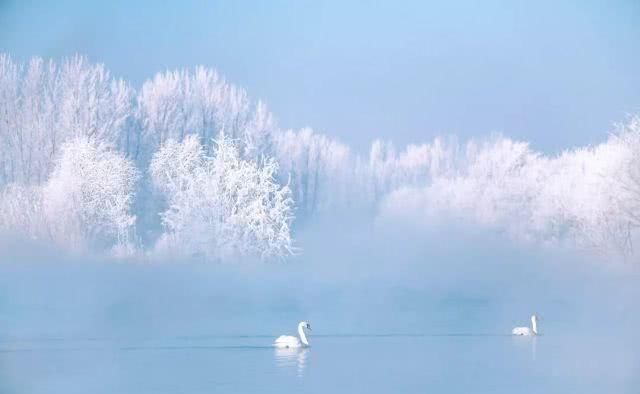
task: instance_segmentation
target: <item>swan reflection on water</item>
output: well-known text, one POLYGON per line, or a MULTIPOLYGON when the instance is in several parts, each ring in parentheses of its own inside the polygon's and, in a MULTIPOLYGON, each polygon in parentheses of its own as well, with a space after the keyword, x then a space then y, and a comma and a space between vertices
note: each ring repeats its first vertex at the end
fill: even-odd
POLYGON ((536 361, 536 342, 537 338, 535 337, 533 337, 532 340, 532 345, 531 343, 532 349, 532 361, 536 361))
POLYGON ((309 349, 307 348, 274 348, 274 354, 276 365, 279 369, 288 370, 295 368, 299 377, 303 376, 304 371, 309 349))

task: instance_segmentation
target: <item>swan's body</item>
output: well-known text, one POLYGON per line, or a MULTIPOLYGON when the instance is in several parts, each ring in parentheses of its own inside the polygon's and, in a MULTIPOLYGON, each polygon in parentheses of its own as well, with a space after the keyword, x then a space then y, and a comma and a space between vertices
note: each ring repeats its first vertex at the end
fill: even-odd
POLYGON ((293 348, 308 347, 309 343, 306 337, 304 330, 306 328, 311 330, 310 324, 304 321, 298 324, 298 337, 294 336, 283 335, 279 337, 274 341, 273 346, 279 348, 293 348))
POLYGON ((512 334, 514 335, 523 336, 528 336, 535 335, 535 333, 528 327, 516 327, 512 330, 512 334))
POLYGON ((295 336, 283 335, 279 337, 274 341, 273 345, 278 348, 298 348, 303 347, 303 344, 301 340, 297 337, 295 336))
POLYGON ((533 336, 538 334, 537 325, 537 317, 535 314, 531 316, 531 328, 529 327, 515 327, 512 331, 512 335, 525 336, 533 336))

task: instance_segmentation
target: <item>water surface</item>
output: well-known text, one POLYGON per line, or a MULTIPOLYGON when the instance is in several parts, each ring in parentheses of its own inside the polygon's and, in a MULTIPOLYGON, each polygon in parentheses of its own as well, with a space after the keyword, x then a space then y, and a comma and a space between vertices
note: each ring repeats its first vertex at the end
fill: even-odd
POLYGON ((105 338, 27 338, 4 339, 0 345, 1 392, 42 394, 103 393, 135 394, 248 392, 275 393, 307 392, 312 393, 360 392, 373 393, 421 393, 428 392, 451 393, 604 393, 636 393, 640 383, 638 347, 623 346, 620 341, 604 337, 542 336, 534 338, 512 337, 508 335, 431 334, 396 335, 392 334, 370 335, 312 335, 312 348, 297 350, 273 349, 269 345, 273 338, 267 335, 245 336, 194 336, 147 339, 135 338, 114 340, 105 338))

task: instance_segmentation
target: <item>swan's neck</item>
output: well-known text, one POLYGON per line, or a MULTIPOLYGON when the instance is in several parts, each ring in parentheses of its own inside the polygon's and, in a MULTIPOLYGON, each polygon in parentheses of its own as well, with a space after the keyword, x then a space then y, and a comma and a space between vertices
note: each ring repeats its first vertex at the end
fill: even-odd
POLYGON ((538 334, 537 327, 537 319, 535 315, 531 317, 532 329, 534 333, 534 334, 538 334))
POLYGON ((304 326, 303 324, 299 324, 298 328, 298 332, 300 339, 303 344, 308 346, 309 344, 304 331, 303 326, 304 326))

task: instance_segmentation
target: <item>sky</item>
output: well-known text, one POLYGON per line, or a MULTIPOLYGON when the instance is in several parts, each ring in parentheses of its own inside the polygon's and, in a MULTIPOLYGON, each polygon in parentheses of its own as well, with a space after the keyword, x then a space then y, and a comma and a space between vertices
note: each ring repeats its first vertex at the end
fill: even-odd
POLYGON ((640 22, 640 3, 636 0, 584 1, 449 1, 445 2, 305 1, 136 1, 24 1, 0 0, 0 50, 22 61, 34 56, 58 58, 78 53, 105 64, 115 74, 139 84, 160 70, 201 65, 217 68, 229 81, 246 89, 251 97, 266 101, 281 127, 297 129, 308 125, 364 151, 373 138, 391 139, 398 145, 424 142, 440 135, 455 135, 463 139, 485 136, 494 132, 530 142, 533 148, 550 154, 577 145, 594 144, 604 140, 616 122, 623 122, 629 114, 640 112, 640 22))

